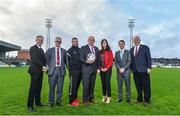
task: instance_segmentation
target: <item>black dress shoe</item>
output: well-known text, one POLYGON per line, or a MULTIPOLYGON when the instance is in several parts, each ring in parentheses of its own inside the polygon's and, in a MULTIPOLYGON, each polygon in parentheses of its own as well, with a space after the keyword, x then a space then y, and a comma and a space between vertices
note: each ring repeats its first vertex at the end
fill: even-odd
POLYGON ((56 103, 57 106, 62 106, 62 104, 60 103, 56 103))
POLYGON ((35 107, 28 107, 28 111, 31 112, 35 112, 37 111, 33 108, 35 107))
POLYGON ((35 105, 37 106, 47 106, 41 102, 38 104, 35 105))
POLYGON ((50 103, 49 106, 50 107, 54 107, 54 103, 50 103))
POLYGON ((89 105, 89 101, 86 100, 84 101, 83 102, 84 105, 89 105))
POLYGON ((137 100, 133 103, 137 103, 138 104, 143 102, 138 100, 137 100))
POLYGON ((122 102, 122 99, 118 99, 117 102, 120 103, 122 102))
POLYGON ((126 99, 127 103, 129 103, 130 105, 131 102, 129 98, 127 101, 126 99))
POLYGON ((93 100, 89 100, 89 103, 94 103, 94 104, 98 103, 98 102, 92 99, 93 100))
POLYGON ((146 107, 151 103, 148 102, 144 102, 144 106, 146 107))

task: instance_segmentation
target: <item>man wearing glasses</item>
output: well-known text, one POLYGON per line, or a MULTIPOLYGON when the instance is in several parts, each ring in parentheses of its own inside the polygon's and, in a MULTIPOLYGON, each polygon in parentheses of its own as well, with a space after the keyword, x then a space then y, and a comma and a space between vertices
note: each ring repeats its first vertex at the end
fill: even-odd
POLYGON ((55 102, 54 97, 55 99, 55 88, 57 85, 57 94, 56 105, 61 106, 62 106, 62 102, 61 100, 62 96, 63 88, 64 79, 66 71, 65 64, 66 66, 66 56, 67 54, 65 49, 61 48, 61 44, 62 40, 60 37, 56 37, 55 40, 55 47, 49 48, 46 53, 46 59, 48 67, 48 71, 49 87, 49 107, 53 107, 55 102))
POLYGON ((69 102, 70 106, 79 106, 79 102, 80 102, 77 98, 78 89, 82 78, 81 67, 82 64, 80 60, 80 48, 78 46, 78 39, 76 38, 72 38, 72 47, 69 49, 67 55, 68 53, 68 59, 69 75, 70 79, 69 90, 69 102))

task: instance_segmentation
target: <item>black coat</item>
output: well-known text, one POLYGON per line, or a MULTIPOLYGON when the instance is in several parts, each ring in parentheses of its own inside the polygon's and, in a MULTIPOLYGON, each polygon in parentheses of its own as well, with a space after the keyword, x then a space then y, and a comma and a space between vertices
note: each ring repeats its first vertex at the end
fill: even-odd
POLYGON ((43 49, 41 49, 36 45, 35 45, 31 47, 29 53, 30 53, 31 63, 30 61, 30 66, 28 72, 28 73, 33 74, 41 73, 42 71, 42 67, 46 65, 45 55, 43 49))
POLYGON ((81 64, 80 57, 80 49, 81 48, 72 46, 68 51, 68 59, 69 71, 72 71, 81 70, 82 62, 81 64))

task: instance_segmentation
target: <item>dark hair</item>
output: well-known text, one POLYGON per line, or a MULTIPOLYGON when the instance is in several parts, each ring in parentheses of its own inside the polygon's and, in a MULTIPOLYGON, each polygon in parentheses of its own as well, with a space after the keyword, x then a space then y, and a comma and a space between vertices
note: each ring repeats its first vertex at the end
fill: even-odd
POLYGON ((120 44, 120 42, 123 42, 125 45, 125 41, 123 40, 119 40, 118 44, 120 44))
POLYGON ((104 53, 104 51, 106 51, 107 49, 107 51, 111 50, 111 49, 108 43, 107 39, 102 39, 101 42, 101 48, 100 53, 104 53), (107 45, 106 49, 103 48, 102 44, 104 41, 108 44, 107 45))
POLYGON ((36 39, 40 38, 44 39, 45 38, 41 35, 37 35, 36 38, 36 39))
POLYGON ((74 38, 73 36, 72 41, 74 40, 78 40, 75 36, 74 38))

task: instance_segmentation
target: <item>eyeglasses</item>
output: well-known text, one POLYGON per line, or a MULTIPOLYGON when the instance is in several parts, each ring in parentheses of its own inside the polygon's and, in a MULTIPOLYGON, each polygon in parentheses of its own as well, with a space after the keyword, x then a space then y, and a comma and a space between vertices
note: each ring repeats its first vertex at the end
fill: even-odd
POLYGON ((61 43, 61 41, 56 41, 56 43, 61 43))

